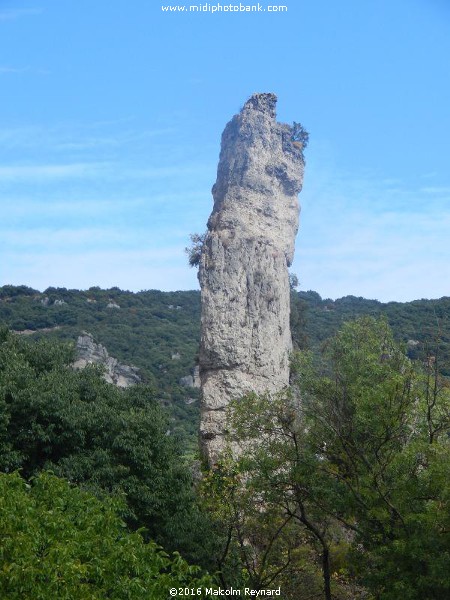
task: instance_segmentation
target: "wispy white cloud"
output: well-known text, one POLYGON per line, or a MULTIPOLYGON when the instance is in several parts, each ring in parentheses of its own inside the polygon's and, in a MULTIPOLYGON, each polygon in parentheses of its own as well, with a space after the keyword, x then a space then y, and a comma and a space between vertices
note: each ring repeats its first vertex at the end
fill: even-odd
MULTIPOLYGON (((28 127, 0 131, 0 148, 19 163, 0 167, 0 182, 8 183, 0 195, 0 201, 5 207, 0 237, 4 247, 2 280, 28 284, 41 289, 51 284, 69 287, 116 286, 136 290, 144 288, 179 289, 197 287, 195 272, 188 268, 183 251, 190 232, 203 230, 212 205, 209 189, 214 180, 216 164, 178 150, 177 156, 171 154, 170 132, 165 139, 164 129, 149 129, 142 147, 136 152, 140 137, 139 128, 128 127, 124 130, 102 124, 83 127, 70 124, 49 129, 28 127), (45 152, 37 154, 40 138, 45 152)), ((450 262, 448 258, 447 242, 450 225, 449 181, 437 174, 431 178, 417 174, 416 183, 368 172, 357 175, 343 172, 316 154, 315 160, 310 160, 300 201, 302 209, 297 255, 293 268, 298 273, 303 289, 315 289, 324 296, 334 297, 351 294, 387 300, 406 300, 450 294, 450 262)))
POLYGON ((96 246, 125 243, 129 236, 128 232, 123 232, 115 228, 98 227, 94 228, 69 228, 45 228, 27 229, 25 236, 23 230, 5 230, 1 232, 2 242, 6 247, 22 248, 34 248, 37 253, 44 249, 54 248, 63 251, 66 249, 75 249, 81 252, 87 244, 96 246))
POLYGON ((430 187, 425 187, 421 188, 420 192, 424 194, 431 195, 445 195, 450 196, 450 186, 428 186, 430 187))
POLYGON ((60 218, 79 216, 84 218, 89 217, 101 217, 106 214, 136 211, 140 210, 144 206, 149 203, 149 199, 144 197, 140 198, 96 198, 88 196, 82 199, 78 198, 68 198, 64 200, 60 197, 54 199, 46 197, 46 200, 38 200, 25 197, 5 197, 3 200, 4 205, 8 207, 7 212, 4 216, 3 223, 19 218, 23 219, 40 217, 43 222, 51 216, 56 216, 60 218))
POLYGON ((0 66, 0 75, 21 75, 24 73, 28 73, 32 75, 50 75, 51 71, 47 69, 37 68, 33 68, 29 66, 25 67, 14 67, 8 66, 2 65, 4 66, 0 66))
POLYGON ((189 175, 202 174, 205 172, 205 167, 209 167, 205 163, 193 164, 188 164, 184 163, 176 165, 164 167, 131 168, 126 168, 116 175, 119 177, 129 177, 147 179, 156 179, 174 177, 180 179, 189 175))
POLYGON ((171 258, 166 249, 169 239, 173 249, 177 248, 177 254, 179 258, 183 256, 184 248, 189 242, 189 235, 185 228, 172 222, 169 230, 165 225, 158 230, 152 230, 150 238, 148 227, 120 226, 120 219, 115 219, 114 223, 110 223, 97 219, 91 227, 81 225, 87 221, 73 223, 68 219, 64 225, 45 226, 39 225, 34 227, 29 225, 24 227, 20 224, 13 227, 4 224, 0 225, 0 239, 4 251, 10 250, 20 254, 32 249, 37 254, 45 253, 51 251, 60 254, 83 253, 87 248, 105 252, 119 261, 123 252, 129 257, 134 252, 133 257, 138 263, 146 259, 148 252, 161 258, 171 258))
MULTIPOLYGON (((3 148, 22 148, 30 150, 51 151, 77 151, 99 149, 106 147, 116 148, 140 142, 151 141, 155 138, 163 138, 171 135, 177 130, 172 127, 157 127, 145 129, 134 129, 130 127, 122 128, 133 119, 125 118, 112 121, 85 123, 57 123, 51 126, 30 125, 19 127, 13 127, 0 129, 0 142, 3 148)), ((28 68, 22 69, 5 66, 0 68, 0 73, 20 73, 30 69, 28 68)), ((40 74, 49 73, 44 70, 39 70, 40 74)))
POLYGON ((383 300, 412 300, 416 298, 450 295, 450 266, 448 247, 448 232, 450 228, 450 204, 445 196, 448 186, 444 184, 424 189, 408 185, 401 181, 381 180, 374 176, 356 180, 342 174, 338 176, 331 170, 320 172, 314 170, 300 199, 303 206, 300 232, 298 237, 296 258, 293 268, 299 276, 303 289, 315 289, 325 297, 335 298, 350 294, 383 300))
MULTIPOLYGON (((58 191, 56 195, 45 194, 45 199, 5 193, 0 196, 0 205, 4 208, 1 228, 20 219, 24 225, 39 222, 45 223, 50 217, 56 217, 62 221, 69 218, 94 219, 98 222, 104 222, 107 215, 117 218, 124 215, 135 216, 142 223, 143 215, 150 212, 159 214, 168 213, 172 219, 173 225, 190 221, 190 216, 197 216, 201 207, 209 208, 212 203, 208 195, 201 191, 186 191, 175 193, 155 193, 139 196, 125 194, 124 196, 113 195, 106 197, 103 194, 97 197, 88 191, 81 193, 77 190, 74 195, 64 194, 58 191), (173 213, 179 213, 181 204, 186 207, 183 213, 183 220, 175 219, 173 213)), ((118 226, 123 225, 123 221, 118 221, 118 226)))
POLYGON ((29 67, 24 67, 20 68, 8 66, 0 66, 0 74, 20 74, 25 72, 29 70, 29 67))
POLYGON ((0 66, 0 75, 14 75, 27 73, 41 76, 51 74, 50 70, 43 68, 32 68, 28 66, 23 67, 0 66))
POLYGON ((143 132, 133 131, 127 131, 118 133, 115 135, 94 136, 80 132, 70 134, 70 138, 66 133, 66 140, 57 141, 54 145, 54 149, 65 150, 89 150, 106 146, 113 147, 119 147, 123 145, 134 143, 155 137, 167 135, 172 133, 176 130, 169 128, 144 131, 143 132))
POLYGON ((97 285, 104 288, 116 286, 134 291, 145 289, 173 290, 178 289, 198 289, 196 271, 185 266, 186 260, 181 247, 166 246, 165 248, 109 252, 95 250, 62 254, 49 252, 37 255, 33 253, 17 255, 13 253, 6 253, 6 267, 2 275, 3 282, 17 285, 24 283, 41 290, 51 286, 85 289, 97 285))
POLYGON ((28 148, 30 145, 30 141, 37 144, 40 137, 41 141, 42 140, 44 128, 37 126, 20 127, 4 128, 0 129, 0 143, 3 148, 9 149, 17 147, 24 147, 28 148))
POLYGON ((0 9, 0 21, 7 21, 14 20, 19 18, 31 16, 43 13, 43 8, 16 8, 14 9, 0 9))
POLYGON ((41 180, 52 180, 57 179, 87 177, 97 175, 108 166, 104 163, 75 163, 73 164, 55 164, 33 165, 13 165, 0 167, 0 181, 41 180))

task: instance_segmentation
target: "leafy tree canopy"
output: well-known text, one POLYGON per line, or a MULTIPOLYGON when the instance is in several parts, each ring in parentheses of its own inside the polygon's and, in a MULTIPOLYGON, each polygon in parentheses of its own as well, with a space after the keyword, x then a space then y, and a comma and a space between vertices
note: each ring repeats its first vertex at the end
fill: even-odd
POLYGON ((177 553, 170 557, 153 542, 145 543, 140 533, 128 533, 118 513, 123 509, 118 499, 99 499, 50 474, 42 473, 29 485, 16 473, 7 475, 0 473, 0 534, 2 541, 0 552, 0 597, 12 600, 101 600, 108 598, 119 600, 168 600, 170 587, 203 588, 212 586, 211 577, 199 575, 199 568, 188 565, 177 553))
POLYGON ((68 345, 42 340, 34 344, 4 329, 0 336, 0 471, 9 472, 19 468, 26 479, 35 476, 45 468, 100 495, 124 493, 126 500, 124 516, 131 527, 146 527, 148 536, 170 550, 178 549, 194 560, 205 562, 208 552, 200 534, 207 526, 196 504, 190 472, 182 458, 182 449, 170 429, 165 413, 149 388, 142 386, 121 390, 105 382, 97 368, 88 368, 77 372, 71 368, 72 350, 68 345))
MULTIPOLYGON (((425 366, 409 361, 403 348, 396 343, 386 320, 365 317, 345 324, 326 346, 326 369, 321 373, 311 355, 305 352, 298 356, 295 365, 297 377, 292 391, 273 396, 249 396, 234 404, 230 413, 231 451, 220 470, 213 474, 225 503, 217 517, 226 524, 235 522, 231 537, 240 550, 242 562, 259 566, 252 576, 261 579, 276 573, 287 589, 296 568, 297 578, 305 571, 298 549, 309 547, 323 574, 322 598, 362 598, 368 596, 357 586, 363 584, 379 600, 444 598, 450 594, 450 547, 449 543, 450 386, 432 361, 425 366), (241 449, 240 457, 234 460, 232 450, 238 444, 241 449)), ((286 597, 301 598, 297 589, 286 597)))

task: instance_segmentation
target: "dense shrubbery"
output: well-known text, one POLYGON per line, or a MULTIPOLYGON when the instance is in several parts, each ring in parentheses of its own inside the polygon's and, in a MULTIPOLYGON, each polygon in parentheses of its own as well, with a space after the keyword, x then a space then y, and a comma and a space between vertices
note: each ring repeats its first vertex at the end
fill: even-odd
POLYGON ((107 348, 109 353, 124 363, 138 366, 143 379, 157 390, 158 398, 170 409, 172 418, 171 429, 184 437, 183 445, 193 451, 196 445, 196 434, 198 427, 198 390, 182 388, 179 384, 179 380, 190 373, 195 365, 200 329, 200 298, 198 292, 162 292, 155 290, 133 293, 113 288, 106 290, 91 288, 85 291, 71 290, 64 288, 48 288, 43 294, 24 286, 4 286, 0 291, 0 321, 16 331, 29 330, 37 331, 32 337, 75 341, 82 331, 88 331, 107 348), (119 305, 120 309, 106 308, 111 301, 119 305), (54 304, 61 301, 65 304, 54 304))
POLYGON ((46 469, 100 495, 112 493, 124 493, 126 498, 125 518, 132 528, 145 527, 149 536, 169 550, 179 549, 191 558, 205 562, 208 551, 198 532, 207 526, 197 506, 192 486, 192 476, 182 458, 182 449, 176 437, 170 434, 168 420, 149 387, 141 386, 121 390, 104 382, 96 368, 76 372, 68 366, 73 357, 70 346, 45 340, 33 344, 5 330, 0 335, 0 471, 9 472, 19 468, 26 479, 46 469))
POLYGON ((318 355, 322 344, 333 335, 347 321, 365 315, 377 317, 385 315, 397 341, 405 343, 411 341, 415 343, 407 348, 410 358, 426 360, 428 355, 436 356, 441 374, 450 376, 450 297, 433 300, 418 300, 406 303, 394 302, 383 303, 354 296, 347 296, 336 300, 322 299, 317 292, 310 291, 306 292, 300 291, 294 298, 294 303, 302 302, 306 317, 301 323, 301 327, 293 326, 294 341, 298 335, 306 336, 310 349, 318 355))
MULTIPOLYGON (((3 286, 0 290, 0 321, 15 330, 35 330, 34 338, 45 337, 75 341, 83 330, 88 331, 101 343, 106 346, 110 354, 126 364, 133 364, 139 367, 146 382, 156 387, 158 398, 171 410, 171 429, 184 437, 183 444, 191 453, 195 452, 199 417, 198 404, 198 390, 180 387, 179 380, 190 373, 196 362, 200 333, 200 295, 198 291, 164 292, 152 290, 133 293, 114 288, 103 290, 97 287, 84 291, 49 288, 42 294, 25 286, 3 286), (106 308, 110 300, 119 305, 121 310, 106 308), (54 304, 62 300, 66 304, 54 304)), ((408 348, 411 357, 425 359, 427 353, 438 354, 437 359, 443 373, 450 376, 450 298, 435 300, 420 300, 408 303, 384 303, 350 296, 334 301, 321 298, 317 292, 292 292, 291 326, 294 342, 301 349, 308 347, 319 357, 321 345, 336 332, 343 322, 362 315, 386 315, 397 340, 405 342, 412 340, 419 343, 408 348)))
POLYGON ((0 536, 2 540, 0 551, 0 597, 11 600, 101 600, 108 598, 119 600, 168 600, 170 587, 211 587, 212 578, 199 575, 199 569, 189 565, 176 554, 170 557, 152 542, 145 543, 140 534, 127 532, 119 515, 123 508, 120 501, 111 499, 100 500, 54 476, 42 472, 29 486, 17 473, 8 475, 0 474, 0 536))
POLYGON ((246 454, 239 463, 227 457, 219 469, 204 478, 201 502, 197 497, 185 456, 195 447, 197 410, 184 401, 196 391, 179 388, 177 381, 194 366, 199 334, 199 293, 125 292, 95 288, 85 292, 50 288, 43 295, 24 286, 0 288, 0 317, 9 327, 34 329, 60 327, 25 338, 4 329, 0 334, 0 470, 8 474, 19 468, 23 479, 11 474, 0 480, 0 520, 4 542, 0 554, 0 597, 49 598, 157 597, 171 577, 187 583, 197 577, 180 558, 170 559, 119 524, 122 517, 131 530, 145 526, 144 541, 152 540, 213 572, 218 568, 220 584, 259 588, 282 585, 284 596, 297 600, 308 597, 346 599, 413 600, 444 598, 450 593, 448 578, 450 548, 448 542, 450 387, 445 375, 450 373, 449 299, 384 304, 350 296, 336 301, 324 300, 315 292, 292 292, 292 325, 295 344, 304 350, 297 364, 300 404, 294 395, 268 399, 251 396, 236 407, 233 426, 237 436, 246 442, 246 454), (120 391, 104 382, 97 368, 72 371, 73 346, 49 338, 74 339, 83 329, 92 332, 114 357, 140 367, 151 384, 120 391), (52 476, 39 474, 47 470, 81 487, 83 492, 52 476), (342 322, 363 314, 373 315, 348 324, 342 322), (117 592, 110 591, 110 581, 118 578, 117 592), (106 309, 110 300, 122 308, 106 309), (119 560, 125 546, 132 553, 119 560), (164 403, 173 411, 167 418, 164 403), (371 318, 385 314, 386 321, 371 318))
MULTIPOLYGON (((449 538, 450 492, 449 466, 450 462, 450 383, 439 374, 435 363, 413 364, 394 340, 386 321, 366 317, 346 324, 327 345, 327 371, 319 374, 309 353, 300 354, 295 365, 298 378, 291 391, 274 397, 251 395, 232 406, 229 431, 234 431, 233 443, 238 443, 244 450, 238 461, 226 454, 222 465, 205 482, 205 493, 215 517, 229 533, 227 553, 233 563, 236 553, 253 586, 263 586, 265 581, 281 584, 285 597, 297 600, 304 598, 394 600, 401 598, 415 600, 447 598, 450 594, 450 542, 449 538)), ((223 575, 228 578, 227 562, 224 558, 223 575)))

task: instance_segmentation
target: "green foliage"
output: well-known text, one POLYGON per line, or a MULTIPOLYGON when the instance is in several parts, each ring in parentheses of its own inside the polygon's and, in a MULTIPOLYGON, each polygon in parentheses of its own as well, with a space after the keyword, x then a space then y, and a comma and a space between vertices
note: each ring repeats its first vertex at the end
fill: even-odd
MULTIPOLYGON (((224 457, 203 479, 201 492, 206 506, 215 521, 217 530, 222 533, 222 550, 218 555, 217 567, 219 580, 224 587, 262 589, 275 589, 281 586, 283 597, 287 600, 302 600, 320 595, 320 573, 315 565, 316 557, 305 532, 299 530, 292 515, 285 512, 277 500, 274 486, 261 485, 265 475, 257 470, 263 465, 258 461, 253 463, 248 452, 241 462, 234 460, 231 453, 224 457)), ((250 439, 244 438, 247 444, 250 439)))
POLYGON ((177 381, 194 367, 198 345, 200 305, 198 292, 125 292, 116 288, 81 291, 50 287, 42 294, 25 286, 0 288, 0 319, 15 329, 34 331, 31 340, 0 331, 0 468, 7 472, 20 468, 27 478, 47 468, 103 498, 124 493, 121 514, 132 528, 147 526, 146 539, 153 538, 170 550, 180 549, 189 560, 219 571, 223 585, 282 586, 286 599, 322 593, 324 556, 328 561, 332 592, 339 600, 365 597, 357 582, 362 582, 379 600, 439 598, 448 597, 449 545, 449 384, 445 376, 450 374, 449 298, 387 304, 350 296, 335 301, 322 299, 316 292, 292 292, 291 326, 296 347, 312 349, 295 361, 298 374, 293 394, 270 399, 251 396, 236 406, 235 434, 245 441, 246 454, 238 464, 229 459, 204 480, 204 502, 213 522, 197 504, 190 474, 182 458, 196 447, 197 403, 186 405, 187 397, 197 398, 198 392, 181 388, 177 381), (104 383, 94 367, 77 374, 68 367, 73 358, 73 342, 82 330, 89 330, 117 359, 137 365, 150 385, 122 391, 104 383), (362 315, 370 316, 344 326, 343 321, 362 315), (120 305, 120 310, 106 309, 110 300, 120 305), (72 340, 72 344, 54 344, 50 339, 72 340), (168 419, 161 405, 171 407, 168 419))
POLYGON ((44 472, 34 479, 30 486, 17 473, 9 475, 0 474, 0 534, 2 541, 0 552, 0 597, 21 600, 88 600, 110 598, 118 600, 166 600, 172 587, 212 587, 211 577, 200 577, 198 568, 188 565, 177 553, 170 557, 153 542, 145 543, 139 533, 127 533, 117 511, 121 510, 120 501, 113 499, 98 500, 90 494, 71 486, 66 482, 44 472))
POLYGON ((291 291, 296 290, 299 286, 300 285, 298 277, 295 273, 289 273, 289 283, 291 291))
POLYGON ((308 348, 309 344, 309 339, 306 332, 307 330, 308 314, 309 304, 303 299, 291 288, 291 298, 290 323, 293 345, 296 350, 302 350, 308 348))
POLYGON ((306 433, 303 428, 300 402, 288 392, 275 395, 250 395, 232 405, 230 416, 230 428, 233 432, 233 441, 245 448, 236 465, 246 486, 240 493, 250 495, 252 500, 245 505, 255 505, 257 517, 248 518, 250 510, 245 513, 244 522, 253 531, 254 526, 259 540, 262 531, 271 544, 259 542, 250 548, 258 555, 263 550, 266 561, 256 560, 257 565, 263 564, 266 577, 276 575, 276 584, 281 585, 286 598, 299 599, 312 597, 337 598, 360 598, 356 590, 339 582, 339 556, 345 555, 347 543, 335 521, 325 514, 312 499, 310 483, 316 479, 317 457, 308 447, 306 433))
POLYGON ((169 422, 149 387, 141 386, 121 390, 106 383, 97 369, 87 368, 78 372, 69 367, 72 356, 70 347, 45 340, 33 344, 5 330, 0 339, 0 469, 7 472, 20 468, 26 478, 33 476, 43 469, 48 469, 100 495, 124 492, 126 499, 125 519, 132 528, 145 526, 148 536, 170 550, 178 550, 205 563, 208 551, 200 535, 206 524, 196 504, 190 471, 183 462, 179 442, 169 431, 169 422))
POLYGON ((179 385, 179 380, 190 373, 195 366, 200 334, 200 296, 198 292, 162 292, 155 290, 133 293, 113 288, 106 290, 91 288, 85 291, 71 290, 64 288, 48 288, 43 294, 24 286, 4 286, 0 291, 0 318, 9 328, 19 331, 27 330, 33 339, 45 338, 75 341, 82 331, 88 331, 108 349, 109 354, 124 363, 137 366, 144 381, 158 390, 158 396, 171 413, 170 430, 183 438, 182 443, 187 452, 193 453, 197 447, 197 434, 199 419, 198 403, 199 393, 197 389, 188 389, 179 385), (120 310, 107 308, 111 300, 120 306, 120 310), (64 304, 54 304, 63 300, 64 304))
POLYGON ((185 251, 188 256, 188 262, 191 267, 198 267, 200 263, 202 250, 206 237, 206 233, 200 234, 195 233, 190 235, 191 242, 190 246, 185 248, 185 251))
MULTIPOLYGON (((155 387, 159 398, 171 412, 170 430, 183 438, 181 442, 187 454, 195 454, 197 447, 197 435, 199 420, 199 391, 179 386, 179 380, 190 373, 196 364, 200 334, 200 295, 198 291, 166 292, 151 290, 133 293, 113 288, 106 290, 95 287, 82 291, 63 288, 48 288, 43 294, 25 286, 3 286, 0 290, 0 321, 16 331, 30 330, 33 338, 52 338, 75 341, 83 330, 91 332, 98 341, 107 347, 109 353, 124 363, 136 365, 147 383, 155 387), (110 301, 117 303, 121 310, 106 308, 110 301), (54 304, 63 300, 66 304, 54 304)), ((343 322, 365 314, 373 316, 386 315, 397 341, 408 343, 408 356, 423 361, 429 356, 434 356, 443 375, 450 375, 450 298, 435 300, 420 300, 408 303, 386 303, 349 296, 338 300, 322 299, 317 292, 291 291, 291 327, 294 344, 301 349, 308 347, 319 361, 324 342, 337 331, 343 322)))
POLYGON ((343 323, 361 316, 386 317, 397 342, 408 343, 408 355, 412 358, 425 361, 428 355, 436 356, 441 374, 450 376, 450 297, 445 297, 435 300, 418 300, 406 303, 392 302, 384 303, 353 296, 347 296, 336 300, 324 299, 316 292, 311 291, 295 293, 300 301, 307 303, 307 318, 305 323, 301 325, 301 330, 293 323, 293 337, 303 334, 307 336, 309 347, 316 356, 320 356, 323 343, 337 332, 343 323))
POLYGON ((422 369, 408 360, 403 350, 395 341, 386 321, 366 317, 344 325, 327 346, 331 374, 317 377, 310 360, 300 359, 298 380, 302 401, 302 411, 310 453, 318 459, 313 479, 309 482, 312 500, 327 514, 331 515, 353 532, 352 561, 362 581, 382 600, 392 600, 401 596, 411 600, 446 597, 450 591, 450 582, 441 575, 450 569, 450 548, 447 534, 449 489, 448 469, 450 450, 447 432, 450 426, 450 392, 448 384, 436 370, 422 369))
POLYGON ((305 564, 321 566, 324 585, 321 592, 317 568, 311 575, 309 590, 325 598, 367 598, 362 583, 378 600, 444 598, 450 594, 450 543, 448 538, 450 487, 449 483, 450 445, 448 435, 450 427, 450 387, 433 361, 423 367, 408 360, 404 349, 396 343, 386 320, 365 317, 345 324, 327 344, 324 372, 317 372, 317 362, 311 354, 304 352, 296 358, 296 380, 292 391, 273 396, 250 395, 233 405, 229 423, 233 435, 230 448, 241 446, 240 460, 226 459, 228 488, 225 494, 217 487, 226 505, 216 517, 232 523, 231 512, 235 511, 235 539, 248 541, 241 550, 241 562, 264 567, 264 571, 248 572, 254 582, 275 572, 288 598, 302 598, 298 591, 289 592, 289 581, 305 573, 305 564), (282 566, 277 563, 279 556, 290 557, 282 566))
POLYGON ((300 143, 303 150, 307 147, 309 140, 309 133, 305 129, 302 124, 294 121, 292 127, 291 140, 295 142, 300 143))
POLYGON ((6 285, 0 288, 0 299, 9 299, 22 296, 35 296, 37 293, 37 291, 27 286, 23 285, 19 286, 6 285))

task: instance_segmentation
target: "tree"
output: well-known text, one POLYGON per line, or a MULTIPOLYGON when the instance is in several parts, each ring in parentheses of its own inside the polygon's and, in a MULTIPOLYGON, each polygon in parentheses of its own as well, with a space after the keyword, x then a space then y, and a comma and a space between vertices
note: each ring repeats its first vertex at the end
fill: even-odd
POLYGON ((300 144, 303 151, 307 147, 309 140, 309 133, 305 129, 302 124, 294 121, 292 127, 291 140, 296 143, 300 144))
POLYGON ((289 273, 289 281, 290 289, 291 291, 295 291, 300 285, 300 283, 298 277, 295 273, 289 273))
POLYGON ((254 590, 276 589, 281 586, 284 598, 300 600, 304 598, 310 598, 314 592, 318 593, 320 589, 319 578, 313 555, 304 535, 296 528, 291 516, 284 514, 276 504, 268 502, 267 498, 253 482, 245 479, 249 473, 231 457, 225 457, 204 478, 202 484, 203 498, 215 521, 217 530, 222 534, 222 550, 217 555, 216 569, 221 586, 225 588, 242 589, 247 586, 254 590))
MULTIPOLYGON (((233 435, 232 444, 241 448, 238 460, 232 458, 231 469, 239 474, 241 485, 232 498, 250 496, 252 509, 241 509, 240 519, 258 566, 262 565, 267 542, 251 543, 253 532, 265 531, 265 540, 280 534, 279 523, 286 519, 283 534, 288 536, 290 558, 297 562, 297 571, 302 566, 294 550, 296 530, 310 549, 309 559, 320 558, 323 583, 321 598, 364 598, 360 583, 369 589, 377 600, 443 598, 449 595, 450 582, 445 574, 450 571, 449 512, 449 467, 450 387, 435 368, 412 363, 394 340, 386 321, 365 317, 344 325, 326 346, 323 372, 318 372, 317 362, 307 352, 297 356, 294 364, 296 375, 292 390, 273 396, 248 396, 233 405, 229 425, 233 435)), ((277 579, 282 581, 286 572, 280 571, 277 579)), ((293 597, 302 598, 300 589, 293 597)))
MULTIPOLYGON (((250 529, 256 524, 257 539, 262 540, 260 531, 265 531, 266 541, 250 544, 252 553, 257 555, 254 561, 266 577, 273 572, 288 598, 321 597, 330 600, 334 597, 345 598, 345 590, 335 581, 334 592, 340 596, 332 596, 332 548, 345 553, 345 542, 335 522, 316 502, 312 485, 319 461, 307 444, 307 434, 301 419, 301 406, 295 396, 286 391, 276 395, 250 395, 232 405, 229 423, 234 442, 243 448, 236 463, 243 485, 241 494, 250 498, 244 505, 254 505, 257 518, 244 515, 242 519, 250 529), (286 560, 282 567, 277 559, 280 554, 286 560), (305 575, 308 583, 305 587, 305 575)), ((254 533, 246 535, 251 540, 254 533)))
POLYGON ((193 561, 207 565, 209 561, 209 548, 202 536, 209 525, 197 504, 190 471, 184 462, 178 441, 169 432, 169 421, 151 389, 143 385, 121 390, 105 382, 97 368, 92 367, 76 372, 70 366, 73 359, 72 349, 68 345, 45 341, 32 343, 5 330, 0 335, 0 470, 7 473, 20 468, 24 477, 31 478, 45 468, 99 495, 124 493, 126 498, 124 517, 131 528, 146 527, 146 538, 155 540, 169 550, 180 550, 193 561))
POLYGON ((338 492, 321 500, 324 510, 339 519, 354 533, 353 560, 358 565, 361 579, 381 600, 393 600, 400 596, 410 599, 446 597, 450 588, 450 581, 440 574, 450 569, 448 530, 449 470, 450 447, 447 433, 450 425, 450 392, 448 384, 435 372, 432 376, 419 365, 408 360, 403 349, 396 344, 386 321, 364 318, 345 324, 329 345, 328 352, 331 363, 331 375, 319 378, 311 372, 310 366, 300 368, 299 383, 303 396, 304 413, 310 437, 321 457, 324 487, 338 492))
POLYGON ((81 600, 110 598, 118 600, 167 600, 170 588, 212 588, 212 579, 208 576, 200 577, 198 568, 188 565, 177 553, 170 557, 153 542, 145 543, 140 533, 128 533, 118 513, 122 511, 122 502, 117 498, 100 500, 56 477, 43 472, 28 485, 18 474, 0 474, 0 534, 2 541, 0 552, 0 597, 12 600, 81 600))
POLYGON ((294 348, 304 350, 309 346, 309 337, 307 333, 308 310, 309 304, 301 297, 300 293, 291 288, 290 307, 290 326, 294 348))
POLYGON ((195 233, 190 235, 191 242, 190 246, 185 248, 185 251, 188 256, 188 262, 191 267, 198 267, 200 263, 201 256, 203 245, 205 241, 206 237, 206 233, 202 234, 195 233))

